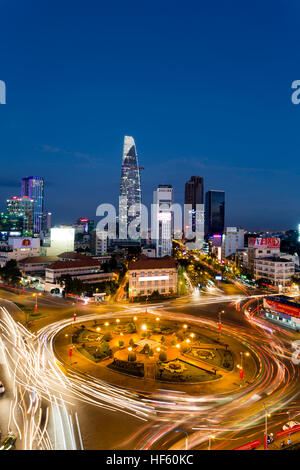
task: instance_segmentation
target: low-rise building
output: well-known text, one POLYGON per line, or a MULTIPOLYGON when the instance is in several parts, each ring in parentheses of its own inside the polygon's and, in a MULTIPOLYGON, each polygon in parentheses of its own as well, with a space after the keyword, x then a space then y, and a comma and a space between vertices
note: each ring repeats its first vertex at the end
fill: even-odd
POLYGON ((128 266, 129 276, 129 293, 130 297, 150 295, 153 291, 157 291, 161 294, 177 293, 178 274, 177 267, 177 262, 172 256, 165 256, 161 258, 148 258, 142 255, 138 261, 130 261, 128 266))
POLYGON ((70 275, 73 279, 75 278, 79 279, 85 283, 96 283, 115 279, 115 273, 104 273, 101 269, 100 263, 96 260, 86 257, 86 259, 79 259, 71 261, 58 261, 48 266, 45 270, 45 290, 50 291, 54 288, 59 286, 59 277, 66 275, 70 275))
POLYGON ((264 311, 267 319, 268 319, 289 328, 300 331, 300 305, 293 297, 283 296, 276 296, 272 297, 268 297, 264 298, 263 303, 264 311))
POLYGON ((32 257, 27 257, 20 260, 19 260, 18 264, 21 271, 23 275, 29 275, 34 274, 43 276, 44 274, 45 276, 45 269, 50 265, 59 260, 59 258, 58 257, 44 256, 30 256, 32 257))
POLYGON ((292 278, 295 272, 295 265, 293 260, 279 254, 279 255, 271 257, 256 258, 254 261, 254 279, 264 278, 268 280, 272 285, 277 286, 286 286, 291 284, 292 278))
POLYGON ((1 244, 0 251, 0 266, 4 266, 8 261, 13 259, 17 261, 27 257, 36 256, 40 255, 40 238, 24 237, 9 237, 7 242, 1 244))

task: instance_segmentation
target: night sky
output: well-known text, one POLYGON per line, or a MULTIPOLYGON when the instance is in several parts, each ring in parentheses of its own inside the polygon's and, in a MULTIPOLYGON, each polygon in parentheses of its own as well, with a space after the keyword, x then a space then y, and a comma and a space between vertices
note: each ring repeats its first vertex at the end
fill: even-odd
POLYGON ((45 201, 55 223, 70 223, 80 216, 95 217, 96 206, 103 202, 116 203, 119 191, 123 138, 125 134, 134 136, 140 164, 145 168, 142 174, 142 200, 148 205, 152 200, 152 193, 158 184, 173 184, 176 202, 183 203, 184 185, 191 175, 204 176, 205 190, 217 189, 226 191, 226 225, 242 226, 247 229, 283 230, 295 227, 300 220, 300 160, 299 156, 300 107, 291 103, 291 82, 300 78, 300 8, 298 0, 266 1, 151 1, 1 0, 0 5, 0 79, 7 83, 7 105, 0 105, 0 208, 4 210, 6 197, 20 194, 20 181, 23 176, 32 175, 43 176, 46 182, 45 201))

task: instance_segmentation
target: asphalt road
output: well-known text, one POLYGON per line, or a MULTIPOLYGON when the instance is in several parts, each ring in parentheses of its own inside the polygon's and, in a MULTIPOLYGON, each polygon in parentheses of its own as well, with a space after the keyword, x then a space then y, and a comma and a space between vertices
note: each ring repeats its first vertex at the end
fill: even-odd
MULTIPOLYGON (((149 397, 135 395, 133 403, 128 396, 120 398, 120 392, 115 396, 113 390, 105 388, 99 391, 100 383, 94 383, 89 391, 82 392, 87 385, 85 378, 75 379, 70 386, 73 390, 66 392, 63 386, 59 391, 60 396, 67 404, 68 412, 74 417, 77 411, 80 429, 74 440, 78 449, 81 438, 85 449, 154 449, 185 448, 184 434, 174 432, 179 429, 186 431, 189 435, 189 448, 207 448, 208 436, 213 433, 215 437, 212 442, 212 449, 231 449, 246 442, 262 437, 264 422, 264 413, 263 402, 267 405, 271 415, 268 419, 270 433, 278 431, 287 419, 287 410, 295 417, 299 411, 299 369, 291 361, 291 341, 300 337, 287 331, 274 328, 272 333, 268 332, 265 321, 259 318, 260 326, 244 314, 244 310, 258 305, 256 299, 249 305, 235 286, 224 284, 225 294, 217 291, 155 304, 146 306, 148 310, 179 319, 190 319, 205 327, 215 328, 220 310, 225 310, 222 320, 222 331, 226 334, 231 335, 253 349, 253 356, 257 355, 261 367, 257 379, 240 390, 238 384, 235 392, 227 395, 219 393, 190 398, 187 394, 179 394, 175 392, 156 392, 149 403, 149 397), (136 413, 139 405, 143 413, 151 408, 148 416, 136 413), (198 431, 193 431, 193 427, 204 428, 198 431), (111 409, 107 408, 110 399, 111 409)), ((75 308, 79 320, 82 315, 86 316, 97 314, 104 317, 118 312, 131 313, 146 308, 135 305, 111 305, 91 306, 76 305, 59 298, 39 297, 37 309, 48 316, 32 321, 31 330, 36 333, 57 322, 54 332, 66 319, 71 321, 75 308)), ((8 393, 0 399, 0 428, 6 429, 8 416, 8 404, 12 397, 8 377, 5 376, 5 368, 0 366, 0 371, 8 385, 8 393)), ((32 296, 18 295, 2 290, 0 296, 31 307, 36 301, 32 296)), ((24 321, 23 313, 10 304, 1 301, 1 305, 5 304, 15 322, 24 321)), ((51 396, 56 394, 47 381, 47 387, 51 387, 51 396)), ((252 294, 262 294, 255 290, 252 294)))

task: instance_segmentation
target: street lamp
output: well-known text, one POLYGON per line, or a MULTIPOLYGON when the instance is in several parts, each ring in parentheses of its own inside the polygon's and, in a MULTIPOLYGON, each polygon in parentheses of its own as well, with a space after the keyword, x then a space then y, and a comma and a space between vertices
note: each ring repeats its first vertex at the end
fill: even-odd
POLYGON ((175 433, 184 433, 186 437, 185 440, 185 450, 188 450, 188 433, 186 431, 182 430, 175 430, 175 433))
POLYGON ((221 324, 222 320, 222 314, 226 313, 225 312, 223 309, 220 313, 219 311, 218 318, 219 316, 218 327, 219 331, 218 336, 218 340, 220 343, 221 338, 221 334, 222 322, 221 324))
MULTIPOLYGON (((211 434, 210 433, 209 438, 208 450, 211 450, 211 440, 214 439, 215 439, 215 435, 211 434)), ((202 428, 194 427, 196 428, 192 428, 192 430, 203 430, 203 428, 202 428)), ((210 427, 208 423, 207 425, 210 431, 210 427)))
POLYGON ((241 364, 239 368, 240 370, 240 381, 241 379, 240 387, 242 387, 242 384, 244 376, 243 360, 244 356, 249 356, 249 353, 247 352, 240 352, 241 360, 241 364))
POLYGON ((37 297, 42 295, 40 294, 42 293, 34 293, 36 294, 32 294, 34 295, 32 296, 36 298, 35 307, 35 312, 37 312, 37 297))
POLYGON ((264 440, 264 450, 268 450, 268 417, 272 416, 269 414, 265 404, 264 402, 263 404, 265 411, 265 423, 264 440))

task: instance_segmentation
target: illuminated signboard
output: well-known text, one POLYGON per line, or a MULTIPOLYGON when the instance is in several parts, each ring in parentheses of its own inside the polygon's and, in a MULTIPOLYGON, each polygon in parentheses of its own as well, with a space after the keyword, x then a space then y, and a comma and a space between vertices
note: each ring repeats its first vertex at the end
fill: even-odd
POLYGON ((139 277, 138 280, 139 282, 150 281, 168 280, 169 278, 170 277, 166 275, 164 276, 155 276, 139 277))
POLYGON ((292 303, 291 301, 289 305, 288 305, 269 299, 264 299, 264 305, 266 308, 270 308, 271 310, 275 310, 276 312, 300 318, 300 308, 299 304, 295 304, 295 306, 291 305, 292 303))
POLYGON ((274 248, 280 248, 280 238, 254 238, 252 237, 248 239, 248 246, 250 247, 259 248, 257 247, 274 248))

